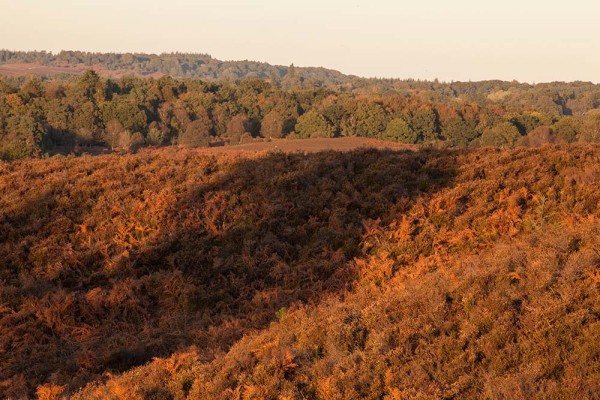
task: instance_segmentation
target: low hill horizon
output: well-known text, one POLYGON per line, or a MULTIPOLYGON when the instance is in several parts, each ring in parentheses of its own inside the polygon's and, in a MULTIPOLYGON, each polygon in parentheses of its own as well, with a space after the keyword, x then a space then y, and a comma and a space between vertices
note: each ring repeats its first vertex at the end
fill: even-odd
POLYGON ((163 76, 171 76, 175 78, 194 78, 214 80, 236 80, 258 78, 276 82, 288 79, 301 79, 313 84, 325 81, 341 85, 348 84, 355 80, 376 81, 398 81, 432 83, 473 83, 496 82, 530 85, 561 83, 587 83, 595 85, 599 83, 583 80, 560 80, 531 82, 514 79, 510 80, 497 79, 459 80, 420 79, 411 77, 389 76, 366 76, 350 74, 336 69, 323 66, 297 66, 293 64, 287 66, 254 60, 221 60, 205 53, 175 52, 150 53, 140 52, 99 52, 72 50, 62 50, 57 52, 41 50, 24 51, 18 50, 0 49, 0 74, 21 76, 31 74, 46 76, 65 74, 81 74, 91 67, 103 76, 115 78, 131 75, 152 78, 159 78, 163 76))
POLYGON ((0 50, 0 74, 18 75, 27 74, 53 75, 64 74, 81 74, 87 69, 92 68, 102 75, 110 77, 119 77, 127 75, 158 78, 168 75, 177 78, 192 78, 222 80, 235 80, 251 78, 258 78, 278 82, 286 79, 319 81, 324 80, 331 81, 337 84, 344 84, 359 77, 323 67, 302 67, 275 65, 265 62, 246 60, 218 60, 207 54, 197 53, 182 53, 178 52, 157 54, 137 53, 110 53, 75 51, 61 51, 56 53, 45 51, 20 51, 0 50))

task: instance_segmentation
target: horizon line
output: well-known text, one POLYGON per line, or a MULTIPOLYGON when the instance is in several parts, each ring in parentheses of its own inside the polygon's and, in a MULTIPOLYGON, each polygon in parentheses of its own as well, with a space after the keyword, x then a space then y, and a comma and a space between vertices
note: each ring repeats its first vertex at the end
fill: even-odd
MULTIPOLYGON (((532 86, 557 83, 586 83, 599 86, 600 82, 579 79, 569 80, 530 81, 514 79, 489 78, 476 80, 456 80, 452 79, 448 80, 437 78, 427 78, 370 76, 358 75, 344 72, 340 70, 326 66, 306 65, 297 65, 293 62, 288 66, 278 63, 272 63, 268 61, 264 61, 248 59, 222 59, 206 52, 172 50, 168 51, 164 50, 159 52, 131 51, 105 51, 64 49, 56 50, 47 50, 29 49, 25 50, 17 49, 0 48, 1 51, 28 53, 36 52, 43 53, 48 53, 55 56, 63 52, 75 52, 93 54, 107 54, 122 55, 126 54, 154 56, 159 57, 165 55, 185 55, 206 56, 214 60, 221 62, 251 62, 265 64, 274 67, 279 67, 288 68, 292 66, 305 69, 312 68, 320 68, 336 72, 348 77, 369 80, 389 80, 412 81, 430 83, 450 84, 459 83, 504 82, 522 84, 527 84, 532 86)), ((188 79, 203 79, 201 78, 185 78, 188 79)), ((6 62, 1 64, 10 64, 6 62)), ((173 75, 164 74, 168 76, 173 75)))

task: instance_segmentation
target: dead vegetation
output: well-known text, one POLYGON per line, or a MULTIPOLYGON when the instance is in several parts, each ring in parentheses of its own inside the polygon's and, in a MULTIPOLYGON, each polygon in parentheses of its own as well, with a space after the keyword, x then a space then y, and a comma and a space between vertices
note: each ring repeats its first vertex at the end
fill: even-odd
POLYGON ((80 399, 287 398, 591 398, 599 391, 600 202, 600 155, 598 145, 508 149, 398 151, 363 149, 345 153, 222 155, 165 149, 124 156, 66 157, 0 164, 0 331, 0 390, 3 396, 53 398, 74 394, 80 399))

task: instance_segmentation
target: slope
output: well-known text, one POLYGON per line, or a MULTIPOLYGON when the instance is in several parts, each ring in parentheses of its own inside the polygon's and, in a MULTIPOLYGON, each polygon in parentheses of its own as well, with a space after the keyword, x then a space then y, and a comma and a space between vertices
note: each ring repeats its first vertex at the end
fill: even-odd
POLYGON ((76 395, 82 398, 277 398, 482 397, 517 398, 521 395, 584 396, 597 392, 599 352, 598 235, 600 163, 597 145, 508 150, 360 150, 306 154, 263 153, 234 155, 164 149, 123 156, 67 157, 0 164, 0 244, 1 364, 0 388, 3 396, 55 398, 92 383, 76 395))

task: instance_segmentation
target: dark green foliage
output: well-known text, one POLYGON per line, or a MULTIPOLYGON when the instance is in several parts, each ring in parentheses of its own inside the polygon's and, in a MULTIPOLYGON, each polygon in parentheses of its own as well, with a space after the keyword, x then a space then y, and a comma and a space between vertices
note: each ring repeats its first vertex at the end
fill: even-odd
POLYGON ((88 70, 78 79, 78 85, 79 93, 89 101, 94 101, 100 81, 99 75, 93 70, 88 70))
POLYGON ((43 149, 49 145, 48 127, 43 117, 43 113, 41 109, 34 105, 21 105, 14 114, 7 116, 4 129, 6 133, 1 137, 0 144, 0 159, 9 160, 13 160, 31 157, 40 155, 43 149))
POLYGON ((442 126, 443 137, 453 146, 466 146, 478 136, 478 132, 473 127, 466 123, 462 117, 457 116, 448 119, 442 126))
POLYGON ((161 73, 180 78, 220 79, 233 81, 245 79, 253 80, 257 78, 264 79, 271 79, 277 82, 283 82, 287 86, 296 86, 306 81, 313 83, 327 81, 339 84, 350 82, 352 78, 335 71, 322 68, 302 68, 270 65, 266 63, 250 61, 220 61, 206 54, 173 53, 153 54, 128 53, 124 54, 106 53, 92 53, 77 51, 64 51, 54 54, 47 52, 24 52, 4 50, 0 50, 0 63, 18 62, 23 63, 37 63, 45 65, 84 64, 88 66, 97 65, 102 65, 109 70, 127 70, 140 75, 148 75, 156 73, 161 73))
POLYGON ((479 140, 479 144, 482 146, 493 146, 505 148, 513 148, 521 136, 519 131, 511 122, 503 122, 493 127, 485 130, 479 140))
POLYGON ((381 105, 376 103, 370 102, 360 101, 344 118, 341 123, 341 133, 343 136, 358 137, 379 137, 386 127, 387 121, 385 111, 381 105))
POLYGON ((543 125, 547 125, 552 123, 552 118, 539 112, 523 112, 513 116, 509 121, 514 124, 519 130, 522 135, 526 135, 527 134, 536 128, 543 125))
POLYGON ((147 144, 153 146, 157 146, 162 145, 165 139, 164 133, 156 126, 151 126, 147 133, 146 138, 145 140, 147 144))
POLYGON ((408 123, 401 118, 395 118, 389 122, 386 129, 382 135, 382 139, 393 141, 410 144, 416 143, 418 139, 417 133, 412 129, 408 123))
POLYGON ((417 134, 419 142, 430 142, 438 139, 437 117, 432 109, 419 109, 412 111, 409 115, 409 119, 411 127, 417 134))
POLYGON ((315 138, 319 137, 324 138, 329 138, 335 136, 335 128, 324 116, 313 110, 310 110, 299 118, 294 130, 300 138, 315 138))
POLYGON ((117 120, 128 130, 141 132, 148 130, 148 123, 146 114, 140 106, 124 97, 117 95, 113 97, 112 101, 102 103, 101 115, 103 121, 117 120))
MULTIPOLYGON (((534 86, 503 82, 451 83, 353 79, 350 86, 327 89, 328 85, 308 85, 308 78, 299 86, 286 86, 256 78, 225 82, 173 78, 145 79, 133 75, 112 79, 101 78, 98 73, 88 70, 78 77, 37 78, 7 77, 0 80, 0 145, 3 159, 10 159, 57 153, 78 152, 91 146, 114 147, 114 137, 109 140, 106 134, 107 124, 115 120, 132 135, 139 132, 147 145, 176 144, 194 137, 189 127, 193 120, 204 120, 196 125, 196 132, 207 132, 219 142, 239 143, 241 137, 283 138, 297 130, 295 137, 316 137, 356 136, 404 142, 432 144, 443 140, 447 145, 464 147, 481 144, 512 147, 527 134, 542 126, 551 126, 553 137, 531 137, 531 143, 555 139, 566 142, 598 140, 596 110, 583 108, 600 106, 600 91, 592 84, 543 84, 534 86), (555 113, 547 100, 563 111, 555 113), (515 97, 515 92, 528 101, 515 97), (563 116, 565 110, 574 115, 563 116), (510 126, 517 128, 518 137, 510 126)), ((140 62, 173 66, 172 59, 187 55, 168 56, 169 63, 153 61, 161 58, 117 55, 102 55, 66 52, 57 57, 63 62, 79 60, 113 62, 117 65, 140 62)), ((46 54, 14 54, 0 51, 5 60, 36 59, 49 61, 53 56, 46 54)), ((181 63, 183 70, 193 70, 189 63, 181 63)), ((306 77, 299 67, 293 74, 306 77)))

